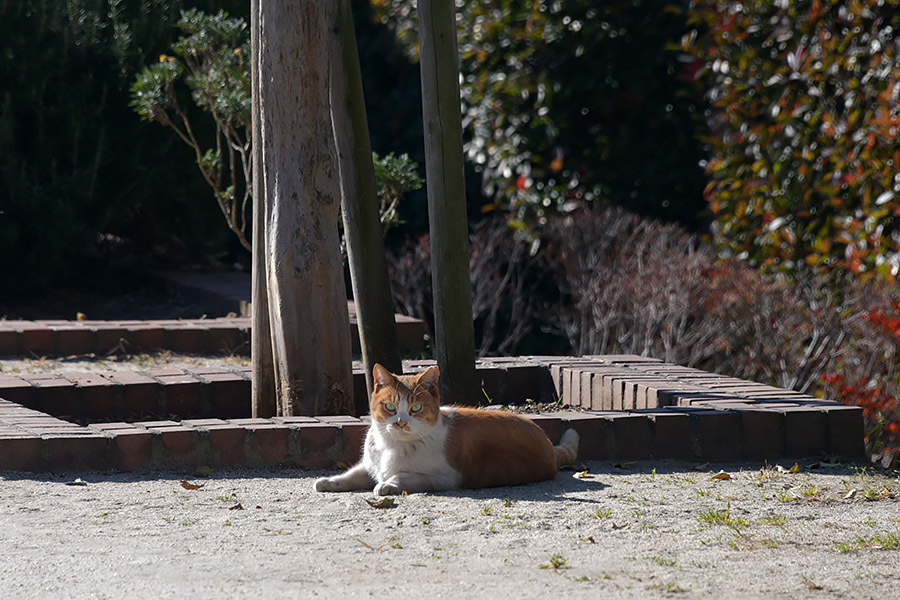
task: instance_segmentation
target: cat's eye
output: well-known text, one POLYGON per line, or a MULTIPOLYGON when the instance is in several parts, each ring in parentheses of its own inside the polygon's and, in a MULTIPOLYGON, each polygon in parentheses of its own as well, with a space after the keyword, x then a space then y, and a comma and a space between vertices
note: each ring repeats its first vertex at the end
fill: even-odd
POLYGON ((396 412, 396 406, 392 403, 385 403, 384 402, 383 407, 387 412, 392 412, 390 413, 396 412))
POLYGON ((412 414, 415 414, 421 411, 423 407, 421 403, 415 403, 410 406, 409 412, 412 414))

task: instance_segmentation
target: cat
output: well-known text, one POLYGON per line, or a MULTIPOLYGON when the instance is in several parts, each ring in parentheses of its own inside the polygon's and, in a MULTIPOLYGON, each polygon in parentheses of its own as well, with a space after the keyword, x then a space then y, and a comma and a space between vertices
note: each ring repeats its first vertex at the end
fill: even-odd
POLYGON ((559 445, 554 447, 541 428, 527 418, 507 412, 452 406, 441 407, 438 390, 438 368, 434 365, 418 375, 395 375, 377 363, 373 368, 374 390, 370 398, 371 425, 366 433, 362 461, 340 475, 316 479, 314 489, 321 492, 334 491, 373 490, 377 497, 413 493, 517 485, 553 479, 560 467, 571 465, 577 456, 579 437, 575 430, 569 429, 563 435, 559 445))

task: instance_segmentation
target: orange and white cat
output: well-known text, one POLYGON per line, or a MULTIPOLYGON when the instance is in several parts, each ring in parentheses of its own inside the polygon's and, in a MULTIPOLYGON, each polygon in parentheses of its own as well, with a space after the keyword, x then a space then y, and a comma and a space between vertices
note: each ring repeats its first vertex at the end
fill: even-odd
POLYGON ((375 388, 370 400, 371 425, 365 438, 362 461, 344 473, 316 480, 313 487, 318 491, 374 490, 377 497, 419 492, 515 485, 553 479, 560 467, 572 464, 577 455, 579 436, 574 430, 566 430, 558 446, 554 447, 541 428, 528 419, 512 413, 460 407, 440 407, 438 390, 438 367, 431 367, 419 375, 394 375, 380 365, 375 365, 373 373, 375 388))

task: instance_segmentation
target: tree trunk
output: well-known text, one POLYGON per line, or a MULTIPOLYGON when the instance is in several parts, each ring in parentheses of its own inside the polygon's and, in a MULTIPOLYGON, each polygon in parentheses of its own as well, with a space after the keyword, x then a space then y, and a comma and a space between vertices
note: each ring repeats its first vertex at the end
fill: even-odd
POLYGON ((256 100, 259 96, 259 32, 258 25, 260 0, 251 0, 251 82, 253 102, 252 107, 252 174, 253 220, 252 243, 252 313, 251 342, 252 378, 251 413, 254 418, 268 418, 277 415, 271 333, 269 320, 265 252, 265 241, 266 203, 262 188, 262 168, 259 120, 259 104, 256 100))
POLYGON ((331 2, 260 2, 257 16, 258 50, 256 97, 260 154, 259 196, 265 199, 264 244, 269 319, 272 343, 277 411, 279 415, 349 414, 353 413, 349 322, 342 273, 337 225, 340 196, 329 100, 330 74, 328 37, 337 25, 337 5, 331 2))
POLYGON ((418 11, 423 107, 425 130, 426 181, 428 198, 431 245, 435 325, 435 350, 441 374, 439 381, 442 400, 453 403, 473 403, 479 398, 479 391, 474 366, 474 335, 469 267, 469 249, 464 177, 455 12, 453 0, 418 0, 418 11))
POLYGON ((335 45, 332 51, 332 114, 340 175, 343 223, 360 339, 368 392, 373 393, 372 371, 375 363, 379 363, 395 373, 402 373, 402 367, 386 261, 382 226, 380 221, 375 179, 359 61, 351 9, 349 0, 338 0, 339 19, 333 40, 335 45))

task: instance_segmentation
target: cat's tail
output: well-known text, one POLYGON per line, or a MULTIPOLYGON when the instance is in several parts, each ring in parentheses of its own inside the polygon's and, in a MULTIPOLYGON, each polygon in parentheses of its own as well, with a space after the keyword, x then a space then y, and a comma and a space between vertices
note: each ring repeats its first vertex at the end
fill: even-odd
POLYGON ((578 433, 573 429, 569 429, 563 433, 558 445, 554 446, 555 453, 556 457, 557 469, 566 466, 572 465, 577 457, 580 437, 578 433))

